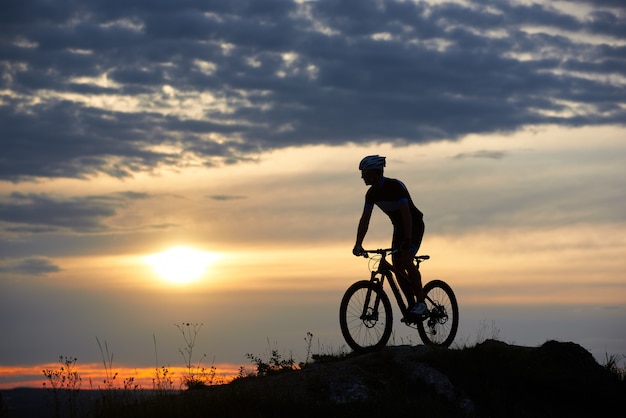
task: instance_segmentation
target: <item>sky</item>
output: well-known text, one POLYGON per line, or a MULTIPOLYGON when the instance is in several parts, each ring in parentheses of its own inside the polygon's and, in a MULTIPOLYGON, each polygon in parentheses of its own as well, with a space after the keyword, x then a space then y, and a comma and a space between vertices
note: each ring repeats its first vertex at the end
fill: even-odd
MULTIPOLYGON (((73 357, 84 377, 101 368, 104 356, 95 339, 106 343, 120 376, 148 376, 155 368, 184 366, 185 339, 177 325, 199 324, 193 362, 231 371, 250 364, 247 354, 268 358, 273 349, 300 362, 311 352, 326 354, 348 352, 338 326, 339 301, 350 283, 369 277, 368 262, 351 254, 366 189, 357 166, 364 155, 386 155, 386 175, 404 181, 425 218, 426 232, 420 252, 433 257, 421 267, 424 280, 443 279, 454 288, 461 308, 457 348, 492 336, 513 344, 536 346, 552 339, 579 343, 601 361, 608 355, 626 356, 626 56, 626 6, 622 0, 536 1, 491 0, 469 1, 192 0, 72 1, 21 0, 0 2, 0 387, 41 384, 43 367, 54 367, 59 356, 73 357), (163 252, 184 246, 205 262, 197 278, 178 282, 193 262, 179 253, 169 265, 163 252), (158 262, 181 273, 172 278, 154 268, 158 262)), ((387 247, 392 229, 384 213, 376 211, 364 247, 387 247)), ((397 310, 391 344, 421 344, 418 336, 400 322, 397 310)))

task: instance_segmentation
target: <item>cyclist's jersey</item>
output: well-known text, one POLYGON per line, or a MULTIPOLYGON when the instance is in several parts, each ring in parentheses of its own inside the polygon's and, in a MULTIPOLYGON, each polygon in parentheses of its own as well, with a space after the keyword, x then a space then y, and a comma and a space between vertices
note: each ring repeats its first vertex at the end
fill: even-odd
POLYGON ((404 241, 404 230, 400 207, 401 203, 408 203, 412 219, 412 240, 419 248, 424 231, 423 214, 414 204, 404 183, 396 179, 383 177, 381 184, 378 186, 371 186, 368 190, 365 197, 365 209, 372 209, 374 205, 378 206, 384 213, 388 215, 394 228, 393 241, 394 244, 399 244, 404 241))

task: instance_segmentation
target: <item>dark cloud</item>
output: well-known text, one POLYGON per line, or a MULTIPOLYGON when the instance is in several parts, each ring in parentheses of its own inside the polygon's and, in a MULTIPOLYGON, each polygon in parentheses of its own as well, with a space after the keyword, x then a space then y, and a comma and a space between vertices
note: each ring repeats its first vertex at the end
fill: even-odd
POLYGON ((0 148, 0 179, 16 181, 40 177, 87 177, 102 173, 119 178, 165 166, 183 165, 191 154, 209 165, 254 159, 260 152, 284 147, 312 144, 334 145, 388 141, 403 144, 455 139, 471 134, 515 131, 529 125, 553 124, 568 126, 622 124, 626 121, 626 90, 623 80, 626 73, 626 22, 623 1, 586 1, 592 9, 583 19, 560 11, 548 3, 527 5, 491 0, 474 1, 468 4, 382 1, 378 2, 322 0, 298 4, 290 0, 182 1, 116 1, 92 0, 54 4, 38 0, 1 3, 0 8, 0 148), (594 34, 594 42, 582 40, 594 34))
POLYGON ((47 258, 39 257, 31 257, 23 259, 4 261, 0 261, 0 272, 10 273, 24 275, 40 276, 61 271, 61 269, 47 258))
POLYGON ((109 195, 92 196, 73 198, 62 198, 44 194, 24 193, 14 192, 9 195, 2 197, 0 203, 0 224, 6 232, 23 233, 47 233, 59 231, 70 231, 80 233, 91 233, 104 232, 110 229, 106 224, 105 220, 117 214, 117 210, 127 206, 131 200, 148 198, 147 194, 132 192, 126 192, 109 195))

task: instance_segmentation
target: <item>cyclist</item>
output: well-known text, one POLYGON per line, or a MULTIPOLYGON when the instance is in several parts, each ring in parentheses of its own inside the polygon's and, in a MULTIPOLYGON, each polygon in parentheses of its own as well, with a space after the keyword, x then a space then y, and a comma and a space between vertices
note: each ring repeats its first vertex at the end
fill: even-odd
POLYGON ((410 313, 421 315, 425 313, 427 309, 425 304, 420 272, 413 262, 413 258, 419 249, 424 232, 423 214, 414 204, 406 186, 400 180, 384 177, 383 170, 386 164, 384 156, 372 155, 362 159, 359 165, 364 183, 370 187, 366 193, 364 209, 358 225, 356 241, 353 251, 353 255, 360 256, 364 251, 362 244, 368 229, 374 205, 378 206, 391 220, 393 227, 392 247, 397 251, 392 254, 393 265, 408 276, 410 283, 406 283, 398 277, 398 281, 407 299, 410 313))

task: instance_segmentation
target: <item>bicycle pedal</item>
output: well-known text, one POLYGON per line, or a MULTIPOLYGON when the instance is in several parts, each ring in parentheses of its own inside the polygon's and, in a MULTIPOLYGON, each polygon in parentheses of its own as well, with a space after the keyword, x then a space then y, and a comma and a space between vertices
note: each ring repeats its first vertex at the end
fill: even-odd
POLYGON ((413 324, 416 324, 423 321, 428 318, 429 318, 429 313, 428 311, 420 315, 412 313, 408 313, 406 316, 401 319, 401 322, 413 324))

